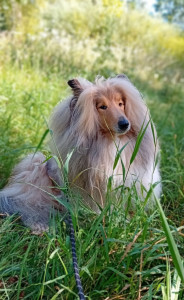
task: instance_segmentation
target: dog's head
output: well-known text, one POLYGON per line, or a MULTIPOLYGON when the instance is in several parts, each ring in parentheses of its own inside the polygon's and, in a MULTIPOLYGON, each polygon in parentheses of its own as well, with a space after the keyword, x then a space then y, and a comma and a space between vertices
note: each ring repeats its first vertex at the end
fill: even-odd
POLYGON ((147 117, 147 108, 143 101, 139 92, 128 79, 125 75, 119 75, 115 77, 105 80, 102 78, 97 78, 94 84, 83 79, 73 79, 67 82, 73 91, 73 97, 70 103, 70 108, 75 120, 75 126, 77 126, 81 133, 85 135, 90 138, 91 134, 96 135, 97 131, 107 135, 109 134, 120 137, 126 134, 135 134, 139 132, 143 123, 147 117))
POLYGON ((96 108, 98 115, 99 125, 101 129, 101 130, 104 134, 108 134, 110 132, 111 134, 120 136, 125 134, 130 130, 131 126, 130 120, 126 114, 126 110, 125 107, 126 103, 126 99, 125 95, 120 89, 110 85, 108 86, 102 86, 98 88, 96 93, 94 96, 94 100, 96 108))

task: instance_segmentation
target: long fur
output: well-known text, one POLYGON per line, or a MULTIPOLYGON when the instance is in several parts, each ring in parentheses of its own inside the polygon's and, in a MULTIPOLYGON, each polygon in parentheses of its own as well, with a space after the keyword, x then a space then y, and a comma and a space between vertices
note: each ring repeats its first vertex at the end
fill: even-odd
MULTIPOLYGON (((53 132, 50 147, 52 153, 58 156, 63 166, 68 154, 73 151, 69 164, 69 182, 71 187, 81 194, 87 204, 94 210, 98 210, 96 203, 104 208, 107 182, 108 178, 113 175, 113 183, 114 187, 124 184, 125 186, 130 187, 135 184, 138 193, 142 198, 141 185, 148 191, 151 185, 161 180, 158 164, 155 167, 155 157, 157 156, 159 149, 156 136, 156 129, 151 128, 149 111, 140 94, 130 81, 123 74, 116 77, 107 79, 97 78, 94 84, 84 79, 80 78, 69 81, 69 84, 72 89, 73 95, 58 104, 51 115, 50 128, 53 132), (130 160, 135 146, 137 137, 141 129, 147 128, 146 130, 138 152, 131 165, 130 160), (118 122, 119 115, 127 119, 131 127, 125 132, 119 133, 118 122), (117 153, 124 145, 125 147, 121 153, 121 158, 118 162, 115 169, 113 170, 114 161, 117 153), (99 101, 105 101, 109 106, 106 112, 100 107, 98 108, 99 101), (118 106, 119 96, 123 99, 124 110, 118 106), (123 181, 123 175, 121 159, 125 167, 126 175, 123 181)), ((58 209, 62 209, 51 196, 51 194, 57 195, 57 191, 53 187, 53 180, 57 182, 56 174, 58 171, 56 166, 52 167, 52 163, 42 163, 45 159, 44 154, 38 153, 33 157, 30 155, 17 165, 7 186, 0 194, 0 210, 8 214, 19 213, 22 217, 24 223, 32 228, 32 230, 39 232, 47 229, 49 216, 49 212, 52 206, 58 209)), ((159 182, 154 188, 154 192, 158 198, 161 192, 161 185, 159 182)))

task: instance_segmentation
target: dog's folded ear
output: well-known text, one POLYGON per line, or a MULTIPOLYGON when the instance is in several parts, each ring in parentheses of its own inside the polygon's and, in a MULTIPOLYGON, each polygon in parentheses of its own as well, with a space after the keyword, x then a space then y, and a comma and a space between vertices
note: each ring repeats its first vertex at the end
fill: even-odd
POLYGON ((83 90, 83 89, 80 83, 77 79, 72 79, 67 82, 68 84, 72 89, 74 95, 77 99, 79 97, 83 90))

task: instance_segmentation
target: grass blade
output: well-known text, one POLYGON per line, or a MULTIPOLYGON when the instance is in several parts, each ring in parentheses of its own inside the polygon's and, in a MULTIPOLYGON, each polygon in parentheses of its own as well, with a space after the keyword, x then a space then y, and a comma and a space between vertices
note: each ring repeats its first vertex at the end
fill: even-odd
POLYGON ((171 289, 171 300, 178 300, 179 291, 180 289, 181 279, 176 270, 175 270, 172 284, 171 289))
POLYGON ((141 142, 144 136, 150 122, 150 119, 143 130, 143 125, 137 137, 136 143, 130 160, 130 165, 132 164, 139 150, 141 142))
POLYGON ((151 128, 154 141, 154 145, 156 146, 156 141, 155 130, 153 122, 151 120, 151 128))
POLYGON ((24 271, 26 261, 30 250, 34 239, 34 237, 30 242, 25 254, 23 260, 21 268, 20 276, 19 279, 17 291, 17 300, 20 299, 19 297, 21 289, 21 286, 23 274, 23 269, 24 271))
POLYGON ((165 233, 168 245, 171 255, 173 259, 173 262, 178 273, 183 283, 184 281, 184 270, 182 262, 178 249, 171 232, 165 215, 161 205, 159 199, 155 197, 158 208, 159 208, 160 216, 162 223, 163 228, 165 233))
POLYGON ((118 152, 117 150, 117 154, 115 158, 113 166, 113 170, 115 170, 116 167, 119 160, 121 156, 121 154, 124 149, 128 144, 130 142, 127 142, 118 152))
POLYGON ((74 149, 69 153, 68 152, 67 156, 64 166, 64 173, 67 179, 68 176, 69 164, 69 162, 74 151, 74 149))
POLYGON ((42 137, 37 147, 36 148, 35 153, 34 151, 34 156, 35 154, 40 148, 43 143, 43 142, 45 139, 47 135, 50 131, 49 129, 46 129, 43 135, 42 136, 42 137))

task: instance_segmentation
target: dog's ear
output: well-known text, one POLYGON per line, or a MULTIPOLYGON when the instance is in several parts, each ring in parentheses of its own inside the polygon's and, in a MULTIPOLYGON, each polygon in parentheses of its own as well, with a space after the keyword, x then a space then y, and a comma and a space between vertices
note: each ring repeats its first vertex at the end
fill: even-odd
POLYGON ((68 85, 71 87, 75 98, 78 98, 82 92, 83 90, 83 89, 80 83, 77 79, 73 79, 68 81, 68 85))
POLYGON ((119 74, 115 77, 119 78, 126 79, 124 80, 130 81, 128 77, 124 74, 119 74))

